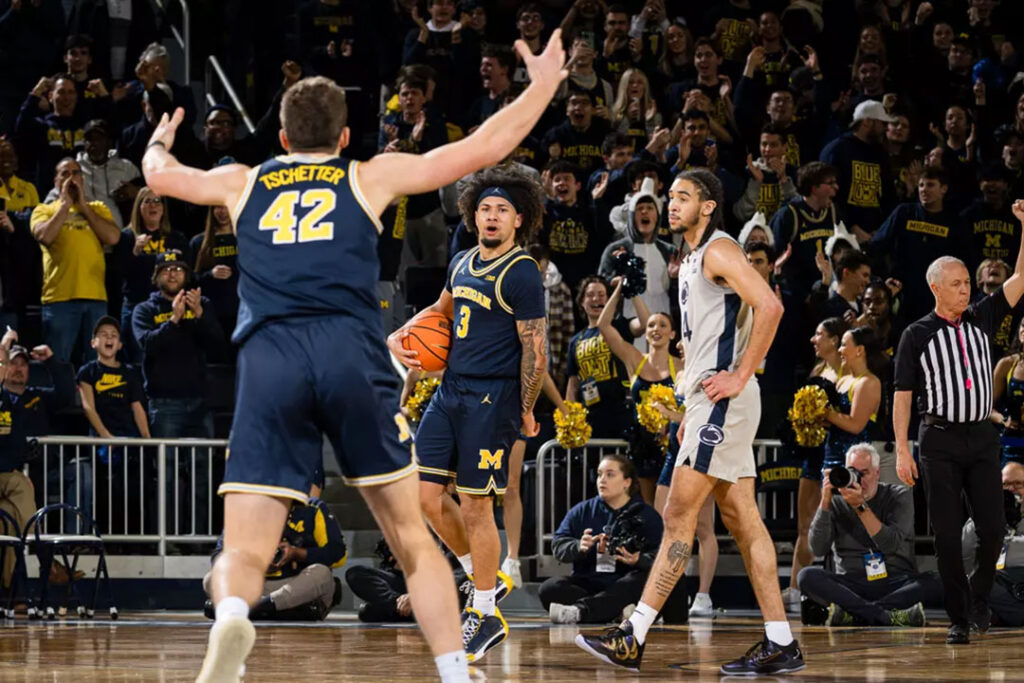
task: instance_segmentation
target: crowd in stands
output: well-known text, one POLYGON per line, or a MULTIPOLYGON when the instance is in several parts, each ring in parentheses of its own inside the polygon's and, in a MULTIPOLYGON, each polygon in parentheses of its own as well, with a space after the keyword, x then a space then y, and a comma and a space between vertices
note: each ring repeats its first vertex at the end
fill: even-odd
MULTIPOLYGON (((840 539, 820 517, 822 469, 846 464, 851 445, 891 437, 892 355, 904 326, 932 309, 924 269, 938 256, 955 255, 967 262, 978 298, 996 293, 1015 265, 1024 219, 1010 209, 1024 191, 1024 6, 1010 0, 713 0, 544 0, 530 3, 501 0, 302 0, 291 11, 276 7, 289 38, 253 61, 255 82, 280 85, 252 133, 242 131, 240 112, 225 104, 199 109, 188 84, 173 81, 171 59, 145 1, 85 16, 82 3, 57 0, 0 0, 0 294, 0 323, 16 331, 10 358, 73 365, 88 426, 97 435, 212 436, 207 364, 232 365, 230 337, 238 307, 236 251, 229 209, 168 201, 146 188, 138 168, 155 121, 179 105, 187 115, 173 150, 183 162, 205 169, 231 162, 254 164, 280 151, 276 137, 280 94, 302 76, 323 73, 351 90, 352 157, 401 152, 420 154, 468 134, 520 92, 528 76, 511 44, 518 38, 537 53, 555 28, 562 27, 570 75, 532 132, 505 162, 534 177, 546 193, 544 225, 529 251, 543 267, 551 344, 549 372, 562 397, 588 406, 595 437, 627 438, 642 497, 657 508, 655 485, 676 430, 654 440, 638 426, 634 407, 652 384, 673 385, 684 364, 671 341, 686 333, 677 307, 676 282, 687 247, 667 229, 667 189, 677 171, 706 166, 722 180, 726 195, 726 226, 786 307, 780 330, 759 375, 763 407, 759 437, 775 438, 787 431, 786 413, 795 392, 811 378, 832 383, 838 396, 823 449, 805 454, 794 583, 815 552, 840 539), (620 292, 629 267, 642 269, 647 284, 638 291, 620 292)), ((450 257, 476 242, 457 216, 458 185, 399 200, 382 216, 380 295, 388 333, 437 293, 450 257)), ((1024 308, 1016 308, 993 339, 999 399, 991 420, 1003 431, 1006 461, 1024 461, 1024 308)), ((53 386, 38 410, 52 411, 76 402, 71 371, 52 370, 53 386)), ((14 370, 5 387, 14 392, 25 383, 14 370)), ((33 433, 54 433, 44 422, 33 433)))

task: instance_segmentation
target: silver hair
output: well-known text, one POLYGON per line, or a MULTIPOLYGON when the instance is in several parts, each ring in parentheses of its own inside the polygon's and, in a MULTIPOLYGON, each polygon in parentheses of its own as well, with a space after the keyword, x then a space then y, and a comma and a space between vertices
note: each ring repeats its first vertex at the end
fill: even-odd
POLYGON ((847 451, 845 461, 848 466, 853 455, 859 452, 864 452, 870 455, 873 469, 880 469, 880 455, 875 447, 870 443, 866 442, 863 442, 852 445, 847 451))
POLYGON ((926 280, 929 285, 937 284, 942 274, 946 267, 954 264, 966 268, 966 266, 962 260, 952 256, 943 256, 934 260, 929 266, 926 272, 926 280))
POLYGON ((160 43, 154 42, 148 45, 140 56, 140 61, 153 61, 159 59, 169 59, 169 53, 166 47, 160 43))

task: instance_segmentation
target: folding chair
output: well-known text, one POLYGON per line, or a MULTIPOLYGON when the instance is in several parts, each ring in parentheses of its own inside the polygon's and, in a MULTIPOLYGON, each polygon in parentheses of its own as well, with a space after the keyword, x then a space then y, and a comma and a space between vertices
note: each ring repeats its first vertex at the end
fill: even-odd
POLYGON ((13 516, 4 510, 0 509, 0 545, 0 563, 9 547, 15 554, 15 563, 7 602, 2 614, 6 619, 14 619, 14 602, 19 588, 27 584, 27 576, 25 567, 24 552, 25 545, 21 530, 13 516))
POLYGON ((64 617, 69 602, 73 599, 80 600, 74 592, 75 574, 80 554, 99 555, 92 597, 89 605, 79 604, 77 608, 78 617, 93 618, 101 580, 105 580, 108 600, 111 606, 109 611, 112 621, 118 618, 117 609, 113 602, 105 557, 105 548, 103 540, 96 532, 96 523, 80 509, 67 503, 58 503, 45 506, 37 511, 27 523, 23 538, 25 545, 32 543, 40 564, 40 598, 38 608, 30 606, 29 617, 53 619, 58 615, 48 603, 51 565, 55 556, 61 557, 68 570, 68 581, 64 605, 60 606, 59 614, 64 617), (58 534, 40 533, 48 514, 65 510, 71 511, 80 518, 82 534, 58 534), (34 537, 30 538, 27 529, 34 526, 34 537))

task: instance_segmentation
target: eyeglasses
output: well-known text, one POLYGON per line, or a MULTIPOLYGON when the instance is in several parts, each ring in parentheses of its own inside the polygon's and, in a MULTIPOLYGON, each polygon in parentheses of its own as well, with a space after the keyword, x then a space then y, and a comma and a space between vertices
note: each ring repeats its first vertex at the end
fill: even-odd
POLYGON ((1024 480, 1008 480, 1003 482, 1003 489, 1019 489, 1024 488, 1024 480))
POLYGON ((163 204, 163 199, 158 197, 149 197, 142 200, 141 204, 163 204))
POLYGON ((166 266, 163 270, 171 272, 179 272, 183 273, 186 269, 184 267, 176 265, 171 266, 166 266))

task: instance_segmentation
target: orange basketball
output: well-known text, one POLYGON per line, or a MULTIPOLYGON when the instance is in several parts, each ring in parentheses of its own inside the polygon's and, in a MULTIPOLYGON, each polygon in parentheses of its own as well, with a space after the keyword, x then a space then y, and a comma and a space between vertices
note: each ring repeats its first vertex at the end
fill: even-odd
POLYGON ((408 335, 403 341, 403 348, 419 352, 418 358, 424 371, 439 371, 447 368, 447 359, 451 346, 451 321, 441 313, 427 310, 415 315, 406 328, 408 335))

